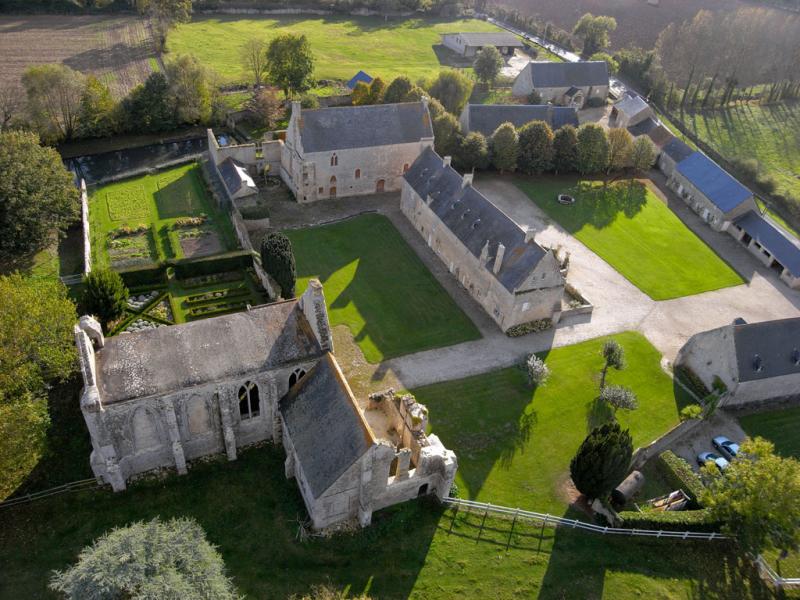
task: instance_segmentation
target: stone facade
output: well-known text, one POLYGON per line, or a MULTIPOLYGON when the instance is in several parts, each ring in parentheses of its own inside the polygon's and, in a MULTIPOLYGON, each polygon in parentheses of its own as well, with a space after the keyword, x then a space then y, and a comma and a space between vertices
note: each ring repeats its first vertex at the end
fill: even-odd
POLYGON ((572 106, 578 109, 582 108, 591 100, 606 100, 609 92, 607 65, 602 61, 588 61, 575 63, 530 62, 517 76, 512 87, 512 94, 517 97, 528 97, 534 90, 540 95, 542 103, 550 103, 563 106, 572 106))
MULTIPOLYGON (((386 136, 386 143, 381 142, 380 136, 370 136, 370 140, 355 140, 350 144, 337 144, 336 127, 345 128, 344 124, 335 123, 324 150, 316 150, 311 146, 303 123, 317 117, 323 122, 323 116, 312 114, 321 111, 329 111, 331 120, 335 120, 345 111, 351 112, 355 108, 366 117, 366 113, 378 108, 405 105, 387 105, 333 108, 313 110, 302 110, 299 102, 292 102, 292 113, 282 151, 281 176, 293 192, 297 201, 301 203, 334 198, 400 191, 403 174, 425 148, 433 146, 433 137, 427 105, 419 110, 417 117, 428 122, 420 135, 409 135, 397 142, 397 136, 386 136)), ((386 124, 391 127, 398 124, 386 124)))
POLYGON ((523 230, 472 187, 472 175, 461 176, 450 167, 449 157, 441 158, 430 149, 419 160, 404 183, 401 198, 401 210, 453 275, 505 332, 515 326, 545 319, 557 322, 561 314, 565 283, 559 264, 553 253, 538 246, 529 232, 523 230), (453 211, 460 211, 470 219, 465 232, 461 225, 464 220, 456 214, 452 227, 446 222, 451 205, 453 211), (428 189, 423 197, 416 182, 427 185, 424 180, 435 179, 444 188, 428 189))
MULTIPOLYGON (((679 197, 715 231, 726 231, 733 220, 752 210, 758 210, 753 197, 749 198, 730 210, 724 211, 692 183, 689 179, 673 168, 667 184, 679 197)), ((662 154, 660 160, 667 164, 663 165, 669 170, 669 158, 662 154)))

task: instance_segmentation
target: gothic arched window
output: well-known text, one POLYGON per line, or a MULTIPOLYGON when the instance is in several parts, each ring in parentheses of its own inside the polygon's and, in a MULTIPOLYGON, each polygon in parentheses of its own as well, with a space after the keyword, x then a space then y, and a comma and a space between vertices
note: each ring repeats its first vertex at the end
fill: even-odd
POLYGON ((260 405, 259 390, 256 384, 248 381, 244 385, 240 387, 238 395, 239 401, 239 407, 241 419, 247 419, 258 416, 260 411, 260 405))

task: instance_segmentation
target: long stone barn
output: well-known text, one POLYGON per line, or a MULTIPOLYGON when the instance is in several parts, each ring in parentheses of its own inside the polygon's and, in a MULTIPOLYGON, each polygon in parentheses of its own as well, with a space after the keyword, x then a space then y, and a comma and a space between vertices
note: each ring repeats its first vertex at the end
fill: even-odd
POLYGON ((359 406, 332 353, 333 345, 322 285, 313 279, 301 298, 269 304, 242 312, 178 325, 105 338, 95 318, 84 316, 74 330, 84 383, 80 406, 92 441, 90 464, 97 480, 121 492, 134 476, 165 468, 185 475, 192 460, 222 452, 234 461, 242 448, 265 440, 282 444, 286 452, 286 476, 296 478, 314 528, 324 528, 349 520, 368 525, 374 510, 423 495, 448 496, 457 468, 456 456, 444 447, 435 435, 426 435, 427 410, 410 396, 396 397, 392 391, 374 395, 359 406))
POLYGON ((451 167, 449 157, 443 158, 428 148, 413 165, 405 177, 401 198, 401 209, 427 243, 439 257, 453 275, 505 332, 513 327, 541 322, 557 323, 561 315, 565 284, 559 263, 552 251, 544 249, 535 242, 530 231, 525 231, 472 186, 472 174, 461 175, 451 167))

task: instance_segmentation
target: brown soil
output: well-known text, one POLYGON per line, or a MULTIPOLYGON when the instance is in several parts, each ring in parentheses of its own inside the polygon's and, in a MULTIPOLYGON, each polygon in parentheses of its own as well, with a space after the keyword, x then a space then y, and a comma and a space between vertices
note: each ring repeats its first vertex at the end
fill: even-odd
POLYGON ((206 256, 219 253, 223 250, 221 242, 218 235, 213 232, 209 232, 199 237, 180 239, 180 245, 185 258, 190 258, 202 256, 206 256))

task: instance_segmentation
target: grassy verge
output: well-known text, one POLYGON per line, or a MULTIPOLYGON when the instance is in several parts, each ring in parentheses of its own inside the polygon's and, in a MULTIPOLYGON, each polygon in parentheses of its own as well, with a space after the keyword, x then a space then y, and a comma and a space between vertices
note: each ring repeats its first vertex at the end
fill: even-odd
POLYGON ((292 242, 296 259, 298 279, 297 295, 303 292, 310 278, 318 278, 323 283, 332 325, 347 325, 368 361, 375 363, 388 358, 479 338, 480 334, 474 325, 458 307, 410 248, 387 218, 377 215, 365 215, 336 224, 287 232, 292 242))
MULTIPOLYGON (((602 364, 601 350, 604 338, 552 350, 544 357, 552 376, 542 388, 531 390, 521 369, 513 368, 412 390, 417 398, 430 409, 432 429, 459 458, 458 484, 463 496, 482 501, 513 506, 560 515, 566 508, 570 493, 567 486, 570 460, 589 430, 610 417, 608 409, 595 403, 602 364)), ((613 337, 625 348, 628 366, 624 371, 608 373, 608 382, 633 388, 641 406, 635 411, 619 411, 617 416, 623 427, 630 428, 635 447, 646 445, 678 423, 679 409, 691 400, 660 368, 660 353, 639 333, 628 332, 613 337)))
POLYGON ((218 72, 225 83, 245 82, 249 79, 242 65, 239 50, 248 39, 257 38, 267 40, 286 32, 307 35, 316 61, 314 77, 318 79, 348 80, 360 70, 364 70, 374 77, 380 77, 387 81, 401 75, 406 75, 413 80, 434 75, 442 66, 437 57, 437 49, 442 55, 440 34, 463 31, 500 31, 497 27, 484 21, 468 19, 431 20, 427 19, 408 19, 384 21, 382 17, 351 17, 329 16, 322 17, 292 16, 273 18, 243 18, 218 16, 197 18, 190 23, 181 25, 169 35, 168 48, 170 55, 194 54, 204 63, 218 72))
POLYGON ((798 432, 800 425, 800 408, 789 408, 789 409, 764 412, 744 416, 739 418, 739 422, 747 434, 752 437, 759 436, 767 439, 774 443, 778 453, 786 457, 792 457, 800 459, 800 436, 798 432))
POLYGON ((581 181, 568 177, 543 177, 538 179, 518 178, 517 185, 547 214, 654 300, 664 300, 701 293, 743 283, 743 279, 697 236, 642 182, 618 182, 605 187, 601 181, 581 181), (560 205, 556 199, 560 193, 572 194, 578 201, 572 205, 560 205))

